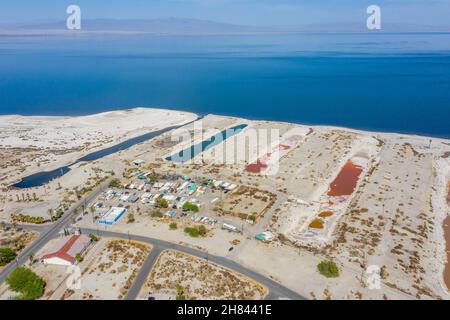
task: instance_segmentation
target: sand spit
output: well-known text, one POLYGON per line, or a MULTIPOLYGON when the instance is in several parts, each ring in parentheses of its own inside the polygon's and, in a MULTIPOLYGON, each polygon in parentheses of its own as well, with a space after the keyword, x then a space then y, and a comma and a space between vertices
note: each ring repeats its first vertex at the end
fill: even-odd
POLYGON ((106 112, 85 116, 70 117, 50 116, 26 116, 14 115, 0 116, 0 148, 2 156, 0 158, 0 184, 7 185, 18 180, 22 177, 39 171, 48 171, 69 163, 88 153, 106 148, 142 134, 172 126, 184 124, 195 119, 197 115, 190 113, 162 109, 140 108, 106 112))

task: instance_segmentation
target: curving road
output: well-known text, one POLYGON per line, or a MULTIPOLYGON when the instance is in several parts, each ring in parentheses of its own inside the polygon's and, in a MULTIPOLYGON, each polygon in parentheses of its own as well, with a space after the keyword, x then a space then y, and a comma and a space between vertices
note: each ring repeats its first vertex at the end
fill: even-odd
MULTIPOLYGON (((305 300, 306 298, 270 279, 258 273, 246 268, 232 260, 225 257, 211 255, 205 252, 192 248, 158 239, 147 237, 93 229, 83 228, 81 232, 88 233, 92 233, 107 237, 112 237, 127 238, 152 244, 153 248, 143 265, 125 299, 136 299, 136 298, 160 252, 167 249, 177 250, 198 257, 207 259, 212 262, 242 274, 264 285, 269 289, 269 293, 266 299, 274 299, 283 298, 299 300, 305 300)), ((58 220, 50 225, 39 226, 29 225, 23 225, 17 226, 24 229, 38 231, 40 234, 37 240, 23 250, 18 256, 15 261, 6 266, 0 273, 0 282, 1 284, 16 267, 26 263, 30 255, 34 254, 44 247, 48 242, 56 237, 60 231, 70 225, 74 216, 79 213, 79 209, 85 206, 99 195, 108 185, 111 179, 108 179, 94 190, 91 194, 74 205, 58 220)), ((194 121, 205 117, 201 116, 194 121)), ((189 125, 191 122, 181 126, 189 125)))
POLYGON ((91 233, 106 237, 129 238, 129 239, 148 243, 153 245, 153 249, 145 262, 133 284, 127 294, 126 299, 135 300, 143 285, 147 276, 157 257, 162 250, 170 249, 180 251, 212 262, 244 275, 266 286, 269 290, 269 294, 265 299, 279 299, 306 300, 306 298, 274 281, 233 261, 225 257, 217 256, 189 247, 158 239, 143 236, 127 234, 109 231, 102 231, 95 229, 81 228, 82 233, 91 233))
MULTIPOLYGON (((161 252, 168 249, 177 250, 212 262, 244 275, 262 284, 268 288, 269 293, 266 299, 270 300, 281 299, 306 300, 306 298, 287 288, 275 281, 243 266, 234 261, 222 256, 216 256, 200 250, 174 243, 149 237, 95 229, 85 228, 81 228, 82 233, 90 233, 105 237, 126 238, 151 244, 153 248, 140 270, 132 286, 124 299, 131 300, 136 299, 148 275, 161 252)), ((74 211, 71 210, 59 220, 50 226, 40 226, 20 225, 19 227, 30 230, 41 231, 39 238, 24 250, 18 257, 15 262, 8 265, 5 269, 0 272, 0 283, 3 282, 11 271, 18 266, 26 263, 30 254, 38 251, 49 241, 57 236, 59 231, 70 223, 74 211)))
MULTIPOLYGON (((18 225, 18 227, 28 230, 38 231, 40 234, 38 238, 32 244, 27 247, 19 254, 14 263, 7 265, 0 273, 0 283, 2 283, 13 270, 18 266, 24 264, 28 261, 30 254, 34 254, 46 245, 49 241, 57 236, 60 231, 68 226, 72 221, 72 217, 79 213, 79 209, 81 208, 94 199, 109 185, 110 180, 107 180, 95 189, 91 194, 74 205, 59 219, 51 225, 38 226, 28 225, 18 225)), ((8 224, 6 225, 10 226, 12 225, 8 224)))

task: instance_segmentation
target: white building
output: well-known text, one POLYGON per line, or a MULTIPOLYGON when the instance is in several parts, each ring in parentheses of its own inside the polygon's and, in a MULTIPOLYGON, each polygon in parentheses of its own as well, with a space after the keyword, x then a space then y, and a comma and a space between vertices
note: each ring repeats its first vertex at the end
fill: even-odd
POLYGON ((54 246, 50 249, 48 253, 41 257, 41 261, 45 264, 63 265, 67 265, 67 266, 75 264, 77 254, 81 254, 88 246, 92 240, 90 238, 84 235, 72 235, 60 238, 54 246))
POLYGON ((111 225, 118 221, 125 213, 126 211, 126 209, 121 207, 112 207, 110 210, 103 215, 99 222, 101 224, 111 225))

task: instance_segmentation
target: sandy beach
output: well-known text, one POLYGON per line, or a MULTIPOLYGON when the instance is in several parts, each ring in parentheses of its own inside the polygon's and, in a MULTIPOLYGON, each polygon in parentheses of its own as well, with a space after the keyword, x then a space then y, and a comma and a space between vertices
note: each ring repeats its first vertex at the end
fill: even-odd
POLYGON ((48 116, 26 116, 14 115, 0 116, 0 147, 2 154, 0 161, 0 184, 4 186, 18 180, 22 177, 41 171, 48 171, 70 163, 83 156, 94 151, 100 150, 137 136, 168 127, 179 125, 195 120, 196 114, 162 109, 142 108, 135 108, 124 110, 107 112, 85 116, 70 117, 48 116))

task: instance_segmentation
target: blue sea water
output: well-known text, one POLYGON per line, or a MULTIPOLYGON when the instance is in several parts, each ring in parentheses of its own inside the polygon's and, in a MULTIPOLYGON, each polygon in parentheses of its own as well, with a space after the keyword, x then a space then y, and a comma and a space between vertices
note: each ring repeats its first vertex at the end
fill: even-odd
POLYGON ((81 115, 136 106, 150 106, 184 110, 201 114, 212 113, 259 119, 287 121, 307 124, 334 125, 368 130, 402 132, 450 138, 450 34, 435 33, 431 34, 301 34, 279 35, 213 36, 173 36, 37 37, 0 37, 0 114, 49 115, 81 115))

